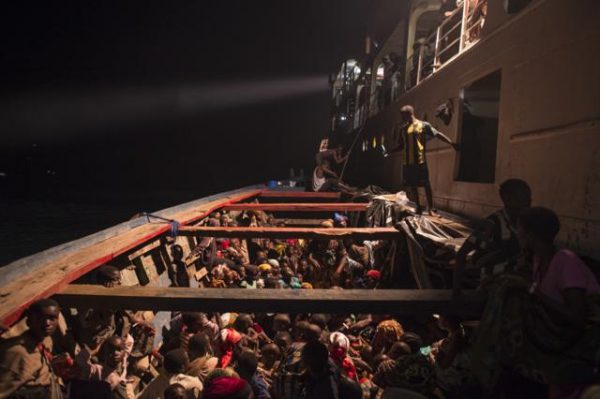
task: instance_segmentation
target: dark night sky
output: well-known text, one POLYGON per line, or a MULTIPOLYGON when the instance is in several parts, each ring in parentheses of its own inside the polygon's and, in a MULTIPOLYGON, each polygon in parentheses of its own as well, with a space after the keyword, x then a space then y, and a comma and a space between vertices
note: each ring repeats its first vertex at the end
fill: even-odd
POLYGON ((134 191, 138 192, 191 190, 201 195, 285 175, 290 167, 309 167, 316 145, 328 128, 329 97, 325 87, 270 101, 250 101, 227 105, 227 98, 235 97, 236 85, 284 79, 294 89, 297 79, 308 78, 325 82, 327 74, 335 70, 344 58, 360 52, 366 29, 368 0, 293 1, 244 1, 210 2, 199 1, 128 1, 15 3, 2 11, 2 32, 0 120, 3 168, 10 171, 12 178, 23 171, 23 157, 33 155, 37 168, 56 170, 55 186, 73 193, 134 191), (202 105, 186 113, 173 111, 172 91, 201 89, 210 94, 224 85, 230 88, 220 106, 207 109, 202 105))

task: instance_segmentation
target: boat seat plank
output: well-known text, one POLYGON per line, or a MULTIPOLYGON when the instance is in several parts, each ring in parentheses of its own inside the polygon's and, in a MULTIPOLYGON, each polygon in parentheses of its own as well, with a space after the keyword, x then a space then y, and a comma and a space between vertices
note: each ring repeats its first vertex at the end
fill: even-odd
POLYGON ((481 308, 482 300, 476 293, 469 292, 453 301, 451 290, 413 290, 385 289, 377 290, 355 289, 342 290, 320 289, 305 290, 273 289, 252 290, 232 288, 208 288, 204 289, 173 287, 117 287, 109 288, 93 285, 70 285, 54 297, 65 307, 152 310, 157 311, 245 312, 352 313, 413 314, 417 312, 439 313, 448 312, 478 316, 481 308))
POLYGON ((271 191, 264 191, 260 193, 259 197, 266 198, 297 198, 326 199, 338 199, 341 197, 341 193, 337 192, 317 192, 295 191, 278 191, 275 190, 271 191))
POLYGON ((320 226, 322 223, 327 221, 329 219, 315 219, 293 218, 275 218, 272 223, 276 225, 279 223, 284 223, 286 227, 301 227, 314 226, 312 227, 320 226))
POLYGON ((248 211, 259 210, 263 211, 308 212, 324 212, 347 211, 366 211, 369 205, 365 203, 241 203, 239 204, 232 204, 223 207, 223 210, 230 211, 248 211))
POLYGON ((323 228, 289 227, 204 227, 188 226, 179 228, 179 235, 223 238, 227 237, 234 238, 268 238, 291 239, 339 239, 350 238, 360 240, 391 240, 400 238, 402 233, 395 229, 390 227, 378 228, 323 228))

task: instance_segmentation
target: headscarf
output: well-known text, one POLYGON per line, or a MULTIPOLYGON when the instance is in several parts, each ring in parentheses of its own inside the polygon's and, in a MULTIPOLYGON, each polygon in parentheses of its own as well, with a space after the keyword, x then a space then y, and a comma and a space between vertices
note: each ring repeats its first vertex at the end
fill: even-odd
POLYGON ((320 227, 325 228, 332 228, 334 227, 334 223, 333 220, 329 219, 322 222, 321 221, 320 227))
POLYGON ((381 276, 381 275, 380 271, 372 269, 366 273, 366 275, 374 280, 379 280, 381 276))
POLYGON ((261 272, 267 272, 271 270, 271 265, 267 263, 264 263, 258 266, 258 270, 261 272))
POLYGON ((329 337, 330 344, 334 346, 335 347, 339 347, 343 349, 346 351, 348 350, 350 346, 350 342, 347 336, 342 333, 338 332, 333 332, 329 337))
POLYGON ((385 337, 387 341, 391 342, 395 342, 400 340, 404 333, 402 325, 397 321, 393 319, 385 320, 379 323, 376 330, 376 335, 381 334, 385 337))
POLYGON ((350 346, 350 342, 347 336, 339 332, 334 332, 329 336, 330 348, 330 355, 334 362, 343 369, 347 377, 354 380, 358 379, 355 366, 352 360, 347 356, 347 352, 350 346))
POLYGON ((242 338, 241 334, 232 328, 226 328, 221 331, 221 345, 222 355, 219 361, 219 367, 224 368, 230 364, 232 360, 235 346, 239 343, 242 338))
POLYGON ((221 314, 221 318, 222 326, 226 327, 232 325, 234 325, 233 324, 237 318, 238 314, 233 312, 229 312, 221 314))
POLYGON ((220 376, 211 379, 205 387, 201 397, 204 399, 213 399, 226 398, 243 397, 242 393, 247 391, 247 396, 249 395, 251 389, 248 383, 243 379, 235 377, 220 376))
POLYGON ((379 323, 376 329, 375 334, 372 340, 373 353, 381 353, 382 351, 386 351, 390 349, 391 345, 400 340, 404 333, 402 326, 400 323, 393 319, 385 320, 379 323))
POLYGON ((334 221, 339 224, 339 223, 346 222, 347 224, 348 218, 348 217, 344 215, 338 213, 334 213, 334 221))

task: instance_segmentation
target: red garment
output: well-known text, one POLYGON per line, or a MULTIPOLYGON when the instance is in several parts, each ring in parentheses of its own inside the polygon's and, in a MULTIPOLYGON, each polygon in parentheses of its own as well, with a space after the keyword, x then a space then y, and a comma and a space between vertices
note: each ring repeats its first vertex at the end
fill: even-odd
POLYGON ((238 344, 242 337, 241 334, 234 329, 230 328, 225 328, 221 333, 221 341, 222 339, 221 347, 222 355, 219 362, 219 368, 225 368, 231 363, 235 346, 238 344))
POLYGON ((252 327, 256 332, 260 334, 261 333, 264 331, 261 326, 257 323, 254 323, 253 322, 252 327))
POLYGON ((368 276, 375 280, 379 280, 381 276, 381 274, 379 271, 372 269, 367 272, 367 276, 368 276))
POLYGON ((334 362, 343 369, 347 377, 353 380, 357 380, 357 374, 355 366, 350 358, 346 355, 346 351, 340 347, 338 347, 331 350, 331 356, 334 362))
POLYGON ((226 398, 237 393, 238 393, 244 389, 247 383, 243 379, 234 377, 224 377, 217 377, 211 380, 204 388, 202 395, 202 399, 211 399, 226 398))

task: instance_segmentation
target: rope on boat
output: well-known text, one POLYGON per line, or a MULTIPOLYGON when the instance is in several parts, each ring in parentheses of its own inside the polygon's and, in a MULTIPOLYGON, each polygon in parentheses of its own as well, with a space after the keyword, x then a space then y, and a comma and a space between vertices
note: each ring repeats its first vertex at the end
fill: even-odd
POLYGON ((164 217, 146 212, 142 212, 141 215, 147 217, 149 223, 151 222, 151 218, 160 220, 162 221, 170 224, 170 230, 168 234, 168 235, 172 237, 176 237, 178 234, 179 228, 181 225, 181 223, 173 219, 164 218, 164 217))

